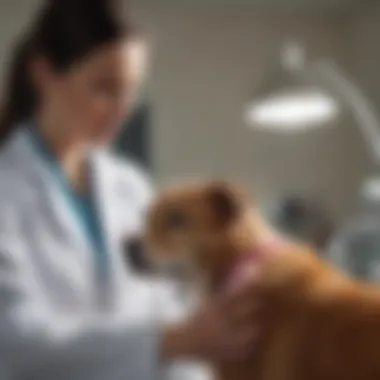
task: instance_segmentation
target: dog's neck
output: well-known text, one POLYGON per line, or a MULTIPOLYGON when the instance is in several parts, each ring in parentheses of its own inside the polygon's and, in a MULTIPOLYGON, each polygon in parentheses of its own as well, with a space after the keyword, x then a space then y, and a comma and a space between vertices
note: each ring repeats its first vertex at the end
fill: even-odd
POLYGON ((259 241, 255 241, 252 246, 234 253, 231 262, 222 275, 215 276, 215 280, 212 286, 213 292, 218 292, 226 290, 230 290, 240 285, 246 281, 259 274, 260 269, 265 262, 275 257, 284 251, 284 246, 287 244, 285 238, 275 233, 271 233, 261 237, 259 241))
POLYGON ((224 286, 228 288, 233 288, 240 285, 243 282, 259 273, 260 269, 264 263, 278 255, 283 251, 285 241, 282 237, 275 235, 267 236, 267 237, 261 241, 254 247, 251 250, 244 253, 240 256, 240 260, 238 260, 232 268, 225 282, 224 286))

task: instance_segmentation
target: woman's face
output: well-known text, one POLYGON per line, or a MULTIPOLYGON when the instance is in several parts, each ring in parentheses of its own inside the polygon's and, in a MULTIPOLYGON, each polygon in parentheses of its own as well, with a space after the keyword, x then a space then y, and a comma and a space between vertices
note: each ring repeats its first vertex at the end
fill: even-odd
POLYGON ((142 41, 137 39, 132 41, 115 43, 100 48, 83 60, 75 64, 66 72, 58 73, 53 70, 47 62, 41 66, 38 85, 41 93, 42 105, 46 108, 51 120, 55 119, 54 125, 61 129, 60 133, 66 134, 65 138, 74 139, 92 144, 105 144, 114 138, 120 127, 123 123, 135 100, 145 71, 146 57, 145 45, 142 41))

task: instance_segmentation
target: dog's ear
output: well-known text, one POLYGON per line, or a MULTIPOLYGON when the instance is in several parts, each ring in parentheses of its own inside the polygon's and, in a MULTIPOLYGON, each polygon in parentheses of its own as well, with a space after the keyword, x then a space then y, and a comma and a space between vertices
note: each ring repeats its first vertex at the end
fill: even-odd
POLYGON ((242 190, 236 187, 229 183, 225 182, 215 182, 209 187, 208 194, 208 198, 212 205, 220 222, 224 224, 232 221, 239 217, 244 210, 246 203, 246 196, 242 190))

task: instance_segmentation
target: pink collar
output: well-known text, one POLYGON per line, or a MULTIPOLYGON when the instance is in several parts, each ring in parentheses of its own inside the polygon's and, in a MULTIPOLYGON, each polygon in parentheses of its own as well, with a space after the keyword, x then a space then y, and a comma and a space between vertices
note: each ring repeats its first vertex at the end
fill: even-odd
POLYGON ((285 238, 278 235, 271 235, 264 239, 252 249, 241 255, 241 259, 234 265, 227 279, 226 287, 228 291, 242 285, 244 282, 249 280, 258 273, 262 263, 271 257, 275 256, 284 250, 285 245, 287 244, 285 238))

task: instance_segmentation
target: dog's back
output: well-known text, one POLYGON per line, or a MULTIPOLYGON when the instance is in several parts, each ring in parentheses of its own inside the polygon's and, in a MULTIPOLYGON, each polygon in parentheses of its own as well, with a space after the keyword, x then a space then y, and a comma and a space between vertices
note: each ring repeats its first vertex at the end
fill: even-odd
POLYGON ((293 250, 285 253, 278 259, 264 268, 258 291, 260 295, 254 294, 253 299, 260 297, 263 307, 263 317, 262 321, 264 333, 262 341, 249 359, 244 362, 228 366, 220 366, 220 380, 380 380, 380 293, 378 289, 352 281, 331 268, 310 252, 302 247, 293 246, 293 250))

